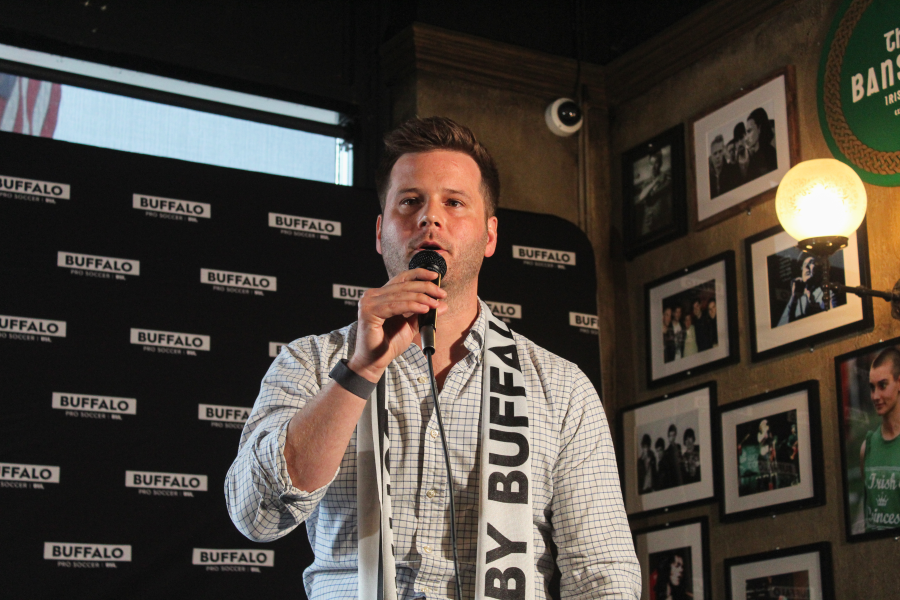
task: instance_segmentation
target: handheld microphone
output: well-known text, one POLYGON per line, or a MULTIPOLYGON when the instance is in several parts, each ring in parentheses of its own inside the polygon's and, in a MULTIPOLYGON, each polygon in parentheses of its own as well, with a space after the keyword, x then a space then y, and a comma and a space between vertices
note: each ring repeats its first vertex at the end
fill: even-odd
MULTIPOLYGON (((440 287, 442 278, 446 275, 447 269, 447 264, 443 257, 438 253, 432 250, 422 250, 414 255, 409 263, 409 269, 424 268, 439 275, 436 283, 440 287)), ((422 348, 424 352, 433 354, 435 350, 435 329, 436 313, 435 309, 430 309, 425 315, 419 315, 419 329, 422 342, 422 348)))

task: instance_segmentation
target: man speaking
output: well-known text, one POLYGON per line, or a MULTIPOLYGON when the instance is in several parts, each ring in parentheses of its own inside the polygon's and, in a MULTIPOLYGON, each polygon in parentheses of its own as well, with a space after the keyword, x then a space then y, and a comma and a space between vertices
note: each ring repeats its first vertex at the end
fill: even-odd
POLYGON ((477 296, 478 275, 483 259, 495 253, 498 231, 499 175, 492 159, 470 130, 444 117, 411 120, 386 136, 386 152, 375 181, 383 213, 377 218, 375 243, 391 279, 382 287, 370 289, 360 298, 357 322, 328 334, 301 338, 284 347, 266 374, 225 485, 228 508, 236 527, 253 541, 272 541, 305 522, 316 560, 302 575, 311 599, 454 598, 456 594, 450 491, 426 358, 420 347, 419 316, 437 310, 433 364, 449 452, 463 598, 543 599, 551 597, 555 568, 560 569, 559 594, 564 598, 639 598, 640 573, 622 503, 615 458, 603 409, 594 387, 578 367, 510 331, 477 296), (446 275, 407 266, 422 251, 436 252, 446 261, 446 275))

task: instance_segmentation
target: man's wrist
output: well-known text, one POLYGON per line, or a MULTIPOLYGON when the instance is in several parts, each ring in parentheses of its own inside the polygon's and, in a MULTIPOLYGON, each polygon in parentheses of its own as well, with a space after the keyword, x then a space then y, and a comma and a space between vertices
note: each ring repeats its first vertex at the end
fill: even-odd
POLYGON ((361 375, 348 366, 348 359, 341 359, 330 372, 329 375, 336 383, 359 398, 367 400, 375 389, 378 381, 372 381, 361 375))
POLYGON ((355 355, 345 360, 346 366, 357 375, 364 378, 373 383, 377 383, 381 378, 385 368, 379 368, 370 364, 366 364, 355 355))

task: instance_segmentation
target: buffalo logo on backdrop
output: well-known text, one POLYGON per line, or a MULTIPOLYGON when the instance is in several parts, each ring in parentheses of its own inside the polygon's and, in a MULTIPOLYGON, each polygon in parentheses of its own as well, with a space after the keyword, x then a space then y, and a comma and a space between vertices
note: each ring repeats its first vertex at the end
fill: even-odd
POLYGON ((136 260, 73 253, 58 251, 57 266, 70 269, 70 274, 105 279, 111 279, 114 275, 116 280, 126 280, 126 275, 135 276, 140 276, 140 262, 136 260))
POLYGON ((521 305, 489 301, 485 301, 491 310, 492 314, 508 323, 512 319, 522 319, 522 309, 521 305))
POLYGON ((590 333, 594 334, 598 333, 599 326, 598 321, 598 316, 596 315, 573 312, 569 312, 569 325, 578 328, 583 333, 590 333))
POLYGON ((271 550, 247 549, 218 549, 194 548, 192 555, 192 565, 204 566, 206 571, 239 572, 260 572, 259 567, 274 567, 275 552, 271 550))
POLYGON ((220 405, 198 404, 198 419, 202 421, 206 421, 210 422, 211 427, 229 429, 242 429, 244 424, 249 417, 251 408, 249 407, 226 406, 220 405))
POLYGON ((157 472, 134 471, 126 470, 125 484, 126 488, 136 488, 141 495, 178 497, 176 496, 193 497, 193 492, 208 492, 208 479, 207 475, 157 472))
POLYGON ((275 213, 268 213, 268 227, 278 228, 282 234, 308 238, 314 238, 328 240, 332 236, 341 236, 341 222, 275 213))
POLYGON ((251 294, 262 296, 265 291, 277 292, 277 278, 272 276, 200 268, 200 283, 212 285, 214 290, 218 291, 243 294, 251 294))
POLYGON ((564 269, 568 266, 574 266, 576 263, 576 253, 574 252, 541 248, 513 245, 512 248, 513 258, 523 260, 525 265, 552 268, 557 268, 564 269))
POLYGON ((210 336, 195 334, 134 328, 130 328, 130 343, 143 346, 143 351, 182 355, 183 354, 196 356, 196 351, 210 351, 210 336))
POLYGON ((367 287, 354 286, 341 284, 332 284, 332 295, 334 299, 343 300, 346 305, 356 305, 366 290, 371 289, 367 287))
POLYGON ((65 411, 66 416, 96 419, 122 420, 121 415, 136 415, 137 400, 133 398, 112 397, 58 392, 52 392, 52 408, 65 411))
POLYGON ((0 488, 27 489, 44 489, 44 484, 60 484, 60 466, 7 463, 0 463, 0 488))
POLYGON ((211 205, 206 203, 150 196, 141 194, 133 194, 133 208, 144 212, 147 217, 165 219, 177 221, 198 222, 198 218, 211 219, 211 205))
POLYGON ((58 567, 96 568, 100 568, 102 563, 105 568, 118 568, 117 563, 132 561, 132 545, 122 545, 79 543, 45 542, 43 555, 44 559, 56 561, 58 567))
POLYGON ((282 347, 287 345, 286 343, 276 342, 269 342, 269 356, 273 358, 277 357, 281 351, 282 347))
POLYGON ((62 321, 16 316, 0 315, 0 339, 6 339, 26 341, 52 342, 51 337, 66 337, 66 321, 62 321))
POLYGON ((70 200, 70 185, 61 183, 43 181, 0 175, 0 197, 4 198, 56 204, 58 200, 70 200))

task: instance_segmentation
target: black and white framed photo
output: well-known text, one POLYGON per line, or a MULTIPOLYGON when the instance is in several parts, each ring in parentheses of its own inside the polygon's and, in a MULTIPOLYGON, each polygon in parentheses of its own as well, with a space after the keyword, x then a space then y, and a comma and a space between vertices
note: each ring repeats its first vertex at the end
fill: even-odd
POLYGON ((642 253, 687 234, 687 215, 684 150, 684 124, 678 125, 623 153, 622 158, 623 204, 623 228, 626 258, 630 259, 642 253))
POLYGON ((785 512, 825 504, 825 496, 818 381, 808 381, 748 398, 719 408, 722 456, 719 481, 722 487, 720 498, 720 521, 726 522, 785 512))
POLYGON ((775 599, 834 600, 831 549, 830 542, 817 543, 739 557, 724 559, 727 600, 762 600, 775 599))
POLYGON ((647 386, 654 387, 673 382, 739 361, 738 329, 736 311, 735 255, 733 251, 727 251, 645 285, 645 316, 647 331, 647 386))
POLYGON ((707 600, 711 593, 708 547, 708 520, 706 516, 645 529, 634 532, 634 544, 642 575, 642 600, 682 599, 707 600))
POLYGON ((845 523, 848 541, 859 541, 900 535, 900 338, 896 338, 835 357, 837 404, 840 427, 845 523))
POLYGON ((716 404, 716 383, 710 382, 699 386, 677 392, 623 409, 620 413, 619 433, 622 463, 623 497, 629 519, 714 501, 716 493, 714 459, 717 455, 717 436, 713 417, 716 404))
POLYGON ((701 229, 741 212, 753 204, 767 199, 762 195, 776 188, 784 175, 799 159, 799 133, 797 129, 796 92, 794 69, 790 65, 761 81, 747 87, 691 120, 688 131, 693 179, 693 200, 691 211, 694 228, 701 229))
MULTIPOLYGON (((831 292, 827 303, 823 289, 824 261, 798 249, 796 242, 780 225, 745 239, 748 296, 751 328, 751 361, 759 361, 873 326, 872 299, 844 293, 831 292)), ((867 228, 864 223, 849 239, 848 246, 834 254, 830 259, 829 278, 831 282, 852 286, 869 286, 867 228)))

